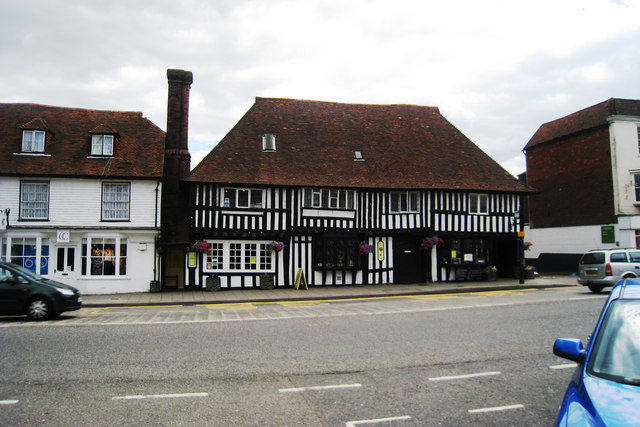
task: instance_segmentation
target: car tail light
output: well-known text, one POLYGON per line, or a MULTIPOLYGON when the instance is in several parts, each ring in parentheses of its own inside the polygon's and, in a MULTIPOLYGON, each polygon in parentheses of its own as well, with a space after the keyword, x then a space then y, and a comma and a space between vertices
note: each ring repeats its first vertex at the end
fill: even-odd
POLYGON ((607 263, 605 269, 605 276, 612 276, 612 269, 610 263, 607 263))

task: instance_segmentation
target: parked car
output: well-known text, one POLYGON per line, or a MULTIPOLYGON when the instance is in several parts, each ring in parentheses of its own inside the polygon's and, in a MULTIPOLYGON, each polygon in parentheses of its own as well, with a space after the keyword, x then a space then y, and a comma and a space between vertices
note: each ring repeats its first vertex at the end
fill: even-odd
POLYGON ((640 426, 640 279, 625 279, 618 282, 612 290, 604 306, 595 328, 589 339, 585 348, 579 339, 559 338, 554 343, 553 351, 555 355, 577 362, 578 366, 575 371, 567 389, 558 415, 557 426, 640 426))
POLYGON ((45 278, 13 263, 0 262, 0 315, 25 315, 34 320, 44 320, 56 316, 65 311, 77 310, 81 308, 82 298, 80 292, 74 287, 45 278))
POLYGON ((640 277, 640 249, 628 249, 616 248, 612 249, 593 250, 586 253, 581 257, 579 264, 579 272, 578 283, 589 288, 593 293, 599 293, 606 287, 612 286, 621 279, 628 278, 640 277))

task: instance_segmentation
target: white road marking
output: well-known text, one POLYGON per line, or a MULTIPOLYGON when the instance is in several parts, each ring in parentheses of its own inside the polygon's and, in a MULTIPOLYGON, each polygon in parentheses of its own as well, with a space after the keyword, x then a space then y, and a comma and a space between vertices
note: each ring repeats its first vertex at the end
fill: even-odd
POLYGON ((351 421, 344 424, 348 427, 357 426, 355 425, 372 424, 396 421, 410 420, 412 418, 409 416, 401 416, 397 417, 393 417, 376 419, 366 420, 351 421))
POLYGON ((9 405, 16 404, 20 401, 18 400, 0 400, 0 405, 9 405))
POLYGON ((468 410, 469 413, 481 413, 494 412, 510 410, 519 409, 523 409, 524 405, 520 404, 516 404, 514 405, 501 406, 497 407, 481 408, 468 410))
POLYGON ((295 388, 279 389, 279 393, 296 392, 311 391, 322 390, 335 389, 354 388, 358 388, 363 385, 357 383, 355 384, 345 384, 335 385, 319 386, 303 387, 295 388))
POLYGON ((574 368, 578 366, 577 363, 568 363, 570 364, 553 365, 548 367, 551 369, 556 370, 563 369, 567 369, 574 368))
POLYGON ((201 393, 188 393, 168 394, 146 395, 138 395, 118 396, 112 397, 112 400, 130 400, 151 399, 174 398, 200 397, 207 397, 210 393, 203 392, 201 393))
POLYGON ((453 376, 449 376, 435 377, 429 378, 430 381, 444 381, 462 379, 467 379, 471 378, 489 376, 499 375, 502 373, 498 371, 494 371, 492 372, 476 373, 453 376))

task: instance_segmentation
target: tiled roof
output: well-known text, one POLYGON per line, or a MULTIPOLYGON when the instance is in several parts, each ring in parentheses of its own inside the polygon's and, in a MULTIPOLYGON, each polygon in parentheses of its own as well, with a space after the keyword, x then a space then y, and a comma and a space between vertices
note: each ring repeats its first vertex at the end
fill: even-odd
POLYGON ((35 104, 0 104, 0 175, 39 176, 65 176, 123 178, 147 178, 158 179, 162 178, 165 133, 139 112, 125 112, 93 110, 47 106, 35 104), (47 130, 44 155, 22 155, 22 130, 47 130), (105 158, 91 157, 91 133, 108 133, 117 134, 114 146, 114 156, 105 158))
POLYGON ((227 183, 248 185, 319 186, 351 188, 454 189, 494 191, 526 191, 525 187, 473 143, 441 115, 437 107, 406 105, 367 105, 266 98, 256 98, 255 104, 236 125, 192 172, 188 181, 227 183), (262 152, 262 138, 264 134, 275 134, 276 148, 275 152, 262 152), (354 161, 353 150, 360 150, 364 161, 354 161))
POLYGON ((631 116, 640 117, 640 100, 633 100, 613 98, 556 120, 543 124, 536 132, 525 147, 525 151, 537 145, 557 139, 576 133, 597 127, 608 125, 608 118, 612 116, 631 116))

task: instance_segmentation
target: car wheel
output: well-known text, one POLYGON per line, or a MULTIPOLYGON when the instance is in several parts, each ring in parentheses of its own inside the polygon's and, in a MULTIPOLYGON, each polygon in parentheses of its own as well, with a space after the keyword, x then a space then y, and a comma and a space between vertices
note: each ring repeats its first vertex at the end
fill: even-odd
POLYGON ((51 304, 49 301, 43 298, 34 298, 28 303, 27 310, 27 315, 30 319, 35 320, 44 320, 48 319, 52 316, 53 312, 51 304))
POLYGON ((603 290, 604 286, 598 285, 588 285, 588 289, 589 288, 591 292, 595 293, 599 293, 603 290))

